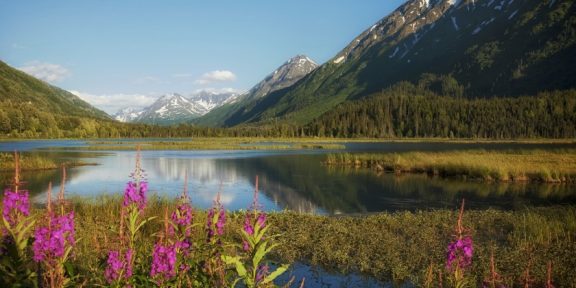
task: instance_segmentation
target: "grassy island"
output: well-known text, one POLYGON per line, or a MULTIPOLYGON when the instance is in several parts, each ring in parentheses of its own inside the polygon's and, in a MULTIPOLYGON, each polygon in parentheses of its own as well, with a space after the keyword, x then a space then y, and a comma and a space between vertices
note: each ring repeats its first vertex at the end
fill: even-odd
POLYGON ((544 182, 576 182, 576 149, 556 149, 554 150, 521 150, 499 151, 476 150, 443 152, 417 152, 378 154, 352 154, 348 153, 332 154, 327 156, 325 163, 330 166, 361 167, 398 174, 405 173, 427 173, 431 175, 438 175, 444 177, 456 177, 471 180, 510 182, 537 181, 544 182))

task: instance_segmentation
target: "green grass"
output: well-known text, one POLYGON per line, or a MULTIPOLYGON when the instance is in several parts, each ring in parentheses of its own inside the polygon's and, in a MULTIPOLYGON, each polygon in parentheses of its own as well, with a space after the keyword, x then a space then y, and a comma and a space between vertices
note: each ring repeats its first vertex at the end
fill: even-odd
MULTIPOLYGON (((345 273, 358 272, 385 281, 394 281, 398 283, 409 281, 419 286, 423 285, 424 276, 429 266, 433 265, 435 271, 444 269, 446 247, 451 240, 457 216, 456 211, 438 210, 413 212, 381 213, 371 215, 330 217, 284 212, 270 214, 271 234, 280 234, 274 257, 283 262, 291 263, 298 261, 345 273)), ((536 286, 545 282, 547 261, 553 261, 553 280, 557 287, 575 287, 576 275, 572 272, 576 264, 576 206, 562 206, 514 211, 486 210, 482 211, 465 211, 464 222, 474 240, 474 256, 470 276, 476 283, 480 283, 484 276, 488 275, 490 252, 494 251, 496 266, 508 287, 520 284, 519 278, 530 261, 532 266, 531 270, 536 286)), ((77 237, 82 239, 75 250, 74 266, 83 279, 92 284, 103 283, 104 262, 108 249, 115 248, 117 244, 115 231, 118 227, 120 198, 101 198, 93 201, 74 200, 72 204, 76 214, 77 237)), ((141 255, 149 255, 156 238, 154 234, 162 229, 161 221, 157 220, 145 226, 139 243, 141 255)), ((242 212, 228 212, 225 239, 231 242, 239 242, 244 217, 242 212)), ((145 217, 156 216, 162 219, 162 211, 176 207, 173 201, 151 197, 145 217)), ((193 234, 197 241, 203 243, 205 235, 203 224, 195 227, 193 234)), ((194 218, 195 223, 205 223, 206 211, 196 210, 194 218)))
POLYGON ((416 152, 381 154, 331 154, 327 156, 325 163, 332 166, 344 166, 365 167, 380 171, 387 171, 399 174, 404 173, 425 173, 449 177, 461 177, 467 179, 506 182, 512 181, 571 182, 576 181, 576 149, 559 149, 557 150, 495 151, 475 150, 448 152, 416 152))

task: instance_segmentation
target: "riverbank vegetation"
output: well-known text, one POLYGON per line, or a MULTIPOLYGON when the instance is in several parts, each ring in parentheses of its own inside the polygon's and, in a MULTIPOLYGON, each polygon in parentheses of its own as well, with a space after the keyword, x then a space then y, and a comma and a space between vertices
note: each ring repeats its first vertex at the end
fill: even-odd
MULTIPOLYGON (((270 213, 267 219, 271 235, 279 235, 275 240, 276 246, 271 256, 277 261, 285 263, 301 262, 323 267, 329 271, 344 273, 359 273, 386 282, 402 283, 409 282, 424 288, 430 269, 434 274, 432 281, 437 284, 441 281, 447 282, 446 259, 446 247, 452 237, 457 211, 445 210, 411 212, 383 213, 361 216, 322 216, 290 212, 270 213)), ((554 267, 552 279, 556 287, 575 287, 576 277, 572 272, 576 264, 576 221, 576 206, 561 206, 544 208, 528 208, 516 211, 485 210, 465 212, 463 218, 474 240, 474 256, 466 278, 479 285, 490 277, 491 254, 501 283, 509 288, 524 283, 523 275, 529 270, 531 287, 544 287, 547 280, 547 266, 550 261, 554 267)), ((75 213, 77 239, 83 239, 77 243, 73 257, 69 260, 76 283, 88 285, 106 284, 104 273, 108 251, 118 247, 117 235, 122 203, 120 198, 103 198, 90 201, 75 199, 69 208, 75 213)), ((157 231, 163 231, 164 211, 176 211, 177 201, 150 197, 143 219, 156 218, 142 227, 138 244, 141 261, 146 261, 160 235, 157 231)), ((226 212, 227 223, 222 238, 223 243, 237 243, 241 241, 246 212, 226 212)), ((209 211, 194 210, 193 215, 196 225, 190 230, 193 243, 205 243, 205 225, 209 211)), ((150 267, 145 266, 138 272, 147 275, 150 267)), ((46 211, 42 208, 34 213, 42 214, 46 211)))
MULTIPOLYGON (((226 211, 217 196, 212 208, 206 211, 196 209, 185 188, 178 199, 166 199, 147 195, 147 184, 137 158, 135 170, 125 188, 123 197, 106 197, 95 199, 64 199, 64 187, 54 201, 49 190, 45 207, 31 207, 28 192, 23 190, 17 168, 12 187, 4 192, 2 203, 2 230, 0 245, 0 280, 3 284, 63 286, 121 286, 128 285, 162 287, 227 287, 241 281, 247 287, 271 287, 271 281, 286 270, 288 266, 272 264, 302 262, 345 273, 357 272, 388 282, 413 284, 419 287, 432 287, 445 283, 446 287, 480 286, 493 287, 575 287, 576 275, 572 272, 576 264, 576 207, 571 205, 503 211, 494 209, 464 211, 464 201, 460 210, 434 210, 349 216, 321 216, 290 212, 264 213, 258 203, 258 178, 252 206, 246 211, 226 211)), ((303 279, 294 279, 293 285, 299 285, 303 279)))
POLYGON ((346 166, 370 168, 376 171, 386 171, 398 174, 405 173, 427 173, 431 175, 438 175, 444 177, 454 177, 471 180, 510 182, 536 181, 545 182, 576 182, 576 149, 551 149, 549 150, 521 150, 499 151, 474 150, 443 152, 418 152, 375 154, 360 154, 340 153, 327 155, 325 163, 331 166, 346 166))

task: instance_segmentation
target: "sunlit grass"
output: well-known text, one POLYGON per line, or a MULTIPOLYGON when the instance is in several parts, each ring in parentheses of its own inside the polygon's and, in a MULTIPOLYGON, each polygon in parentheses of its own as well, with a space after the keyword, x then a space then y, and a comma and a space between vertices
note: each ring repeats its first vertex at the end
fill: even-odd
POLYGON ((330 165, 336 165, 366 167, 377 170, 398 173, 426 173, 449 177, 460 177, 492 181, 531 181, 554 182, 576 182, 576 149, 562 149, 560 150, 531 150, 497 151, 475 150, 444 152, 415 152, 384 154, 332 154, 327 156, 326 163, 330 165))

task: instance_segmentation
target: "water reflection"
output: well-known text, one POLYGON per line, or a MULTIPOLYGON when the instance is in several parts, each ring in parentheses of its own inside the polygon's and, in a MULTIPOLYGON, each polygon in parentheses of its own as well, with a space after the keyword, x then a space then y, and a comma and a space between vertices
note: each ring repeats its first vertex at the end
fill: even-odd
MULTIPOLYGON (((462 197, 466 198, 471 208, 495 207, 505 209, 514 209, 518 207, 570 203, 576 203, 575 185, 567 184, 501 183, 483 183, 431 178, 426 175, 406 175, 376 174, 372 171, 349 168, 330 168, 322 165, 323 155, 307 153, 256 151, 142 151, 142 165, 146 172, 151 193, 161 197, 176 198, 183 189, 185 174, 189 177, 188 189, 195 207, 209 208, 219 191, 225 208, 232 210, 245 209, 250 206, 254 189, 254 179, 257 174, 260 179, 261 202, 267 210, 291 210, 319 214, 357 213, 438 208, 455 208, 462 197)), ((121 194, 135 164, 135 152, 116 151, 94 154, 45 151, 38 152, 61 160, 75 158, 90 162, 98 162, 98 166, 77 167, 68 170, 66 189, 66 194, 93 197, 103 194, 121 194)), ((60 190, 61 170, 23 172, 24 180, 28 181, 27 188, 38 203, 44 201, 48 183, 52 182, 54 191, 60 190)), ((9 183, 12 173, 2 173, 0 178, 3 184, 9 183)))

